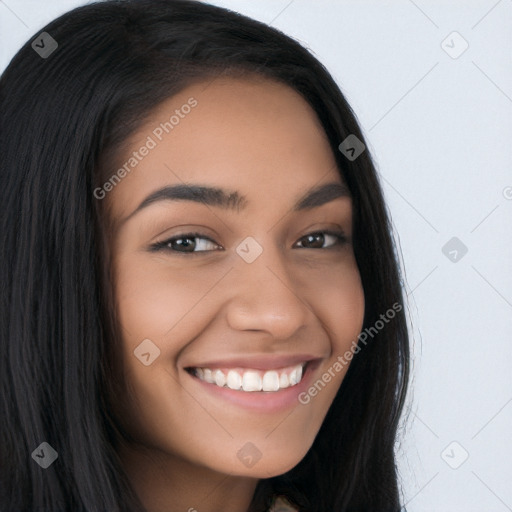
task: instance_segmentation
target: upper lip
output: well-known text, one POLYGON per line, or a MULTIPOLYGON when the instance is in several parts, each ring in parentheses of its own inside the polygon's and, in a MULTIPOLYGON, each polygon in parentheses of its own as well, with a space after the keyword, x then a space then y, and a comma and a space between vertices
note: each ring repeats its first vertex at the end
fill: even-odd
POLYGON ((268 370, 282 368, 295 365, 304 362, 321 359, 321 357, 308 354, 288 354, 276 355, 240 356, 227 359, 218 359, 194 365, 187 366, 190 368, 236 368, 236 367, 260 370, 268 370))

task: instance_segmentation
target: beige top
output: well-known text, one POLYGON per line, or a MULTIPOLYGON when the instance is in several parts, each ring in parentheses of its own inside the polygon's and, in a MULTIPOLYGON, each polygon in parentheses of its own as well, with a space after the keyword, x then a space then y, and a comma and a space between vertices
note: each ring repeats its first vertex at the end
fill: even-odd
POLYGON ((290 503, 284 497, 280 496, 278 496, 273 505, 270 508, 268 512, 299 512, 298 509, 297 509, 290 505, 290 503))

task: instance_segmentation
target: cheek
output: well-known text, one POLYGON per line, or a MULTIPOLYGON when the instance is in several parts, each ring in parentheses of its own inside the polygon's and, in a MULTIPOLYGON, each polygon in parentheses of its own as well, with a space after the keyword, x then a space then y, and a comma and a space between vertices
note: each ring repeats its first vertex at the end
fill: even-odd
POLYGON ((358 337, 363 327, 365 308, 365 297, 359 272, 354 258, 351 258, 350 263, 346 265, 337 272, 333 272, 324 282, 322 287, 323 293, 319 293, 316 305, 317 315, 321 321, 330 339, 331 355, 324 363, 320 373, 321 383, 311 390, 311 398, 318 402, 318 407, 328 409, 339 389, 352 360, 353 354, 358 342, 358 337))
POLYGON ((329 272, 313 274, 304 285, 308 290, 307 294, 317 316, 330 338, 333 354, 345 352, 352 342, 356 340, 363 326, 365 307, 364 293, 359 272, 354 258, 350 257, 341 265, 335 267, 329 272))
POLYGON ((196 312, 198 305, 219 278, 219 271, 203 269, 199 271, 170 268, 157 258, 150 258, 146 255, 132 257, 119 258, 116 262, 116 282, 115 293, 119 321, 126 335, 133 337, 154 337, 158 339, 165 339, 174 327, 178 326, 181 332, 192 321, 197 320, 196 312))
POLYGON ((132 255, 120 255, 115 262, 115 299, 122 342, 121 352, 123 380, 126 386, 123 396, 114 404, 119 422, 137 439, 151 447, 159 439, 166 439, 164 433, 170 430, 177 432, 182 421, 178 412, 191 405, 179 402, 174 387, 176 383, 175 362, 180 352, 189 340, 193 338, 193 329, 197 327, 197 318, 193 314, 193 307, 209 288, 187 273, 170 271, 162 265, 156 265, 152 257, 132 255), (147 367, 143 362, 142 353, 150 353, 147 367))
POLYGON ((347 278, 343 278, 337 287, 337 291, 333 291, 331 295, 327 294, 325 300, 327 302, 326 309, 328 312, 327 324, 334 334, 332 338, 333 350, 339 354, 346 351, 352 342, 356 342, 363 326, 365 307, 364 293, 361 281, 358 273, 347 278))

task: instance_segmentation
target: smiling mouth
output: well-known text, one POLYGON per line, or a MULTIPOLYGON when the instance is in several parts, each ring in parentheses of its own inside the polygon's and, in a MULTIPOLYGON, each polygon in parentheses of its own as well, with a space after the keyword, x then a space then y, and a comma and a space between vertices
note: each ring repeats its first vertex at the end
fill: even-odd
POLYGON ((244 392, 274 392, 295 386, 301 382, 306 367, 309 362, 303 362, 294 365, 279 369, 274 369, 265 371, 256 369, 240 368, 232 368, 212 369, 204 367, 194 367, 186 368, 187 372, 200 380, 219 387, 244 392))

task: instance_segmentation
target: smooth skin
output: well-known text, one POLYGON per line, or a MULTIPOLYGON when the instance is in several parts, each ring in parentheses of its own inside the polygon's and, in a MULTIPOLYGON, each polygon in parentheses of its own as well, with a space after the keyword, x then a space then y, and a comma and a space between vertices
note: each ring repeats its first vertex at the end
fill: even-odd
POLYGON ((339 197, 314 208, 293 212, 293 205, 310 189, 326 183, 342 183, 331 149, 315 112, 297 92, 285 85, 258 77, 224 77, 194 84, 158 106, 129 143, 120 165, 151 136, 159 143, 105 197, 116 225, 111 237, 114 271, 114 289, 122 342, 119 355, 127 392, 112 404, 120 423, 138 442, 120 447, 120 455, 133 486, 149 512, 239 512, 248 509, 258 480, 282 474, 297 465, 311 447, 346 372, 346 366, 306 406, 298 402, 278 412, 256 412, 204 391, 204 386, 184 370, 218 358, 272 354, 310 354, 322 359, 312 381, 318 380, 348 350, 363 326, 364 295, 352 244, 352 202, 350 196, 339 197), (185 183, 219 187, 245 196, 244 207, 233 210, 185 200, 158 200, 133 213, 148 195, 162 187, 185 183), (152 131, 193 96, 198 104, 159 142, 152 131), (250 235, 264 250, 251 264, 242 259, 235 249, 250 235), (147 367, 133 353, 144 339, 152 340, 161 354, 147 367), (261 452, 261 459, 250 468, 243 464, 236 453, 249 441, 261 452), (151 251, 153 245, 190 232, 198 232, 207 238, 180 239, 151 251), (346 241, 325 233, 325 229, 344 233, 346 241))

